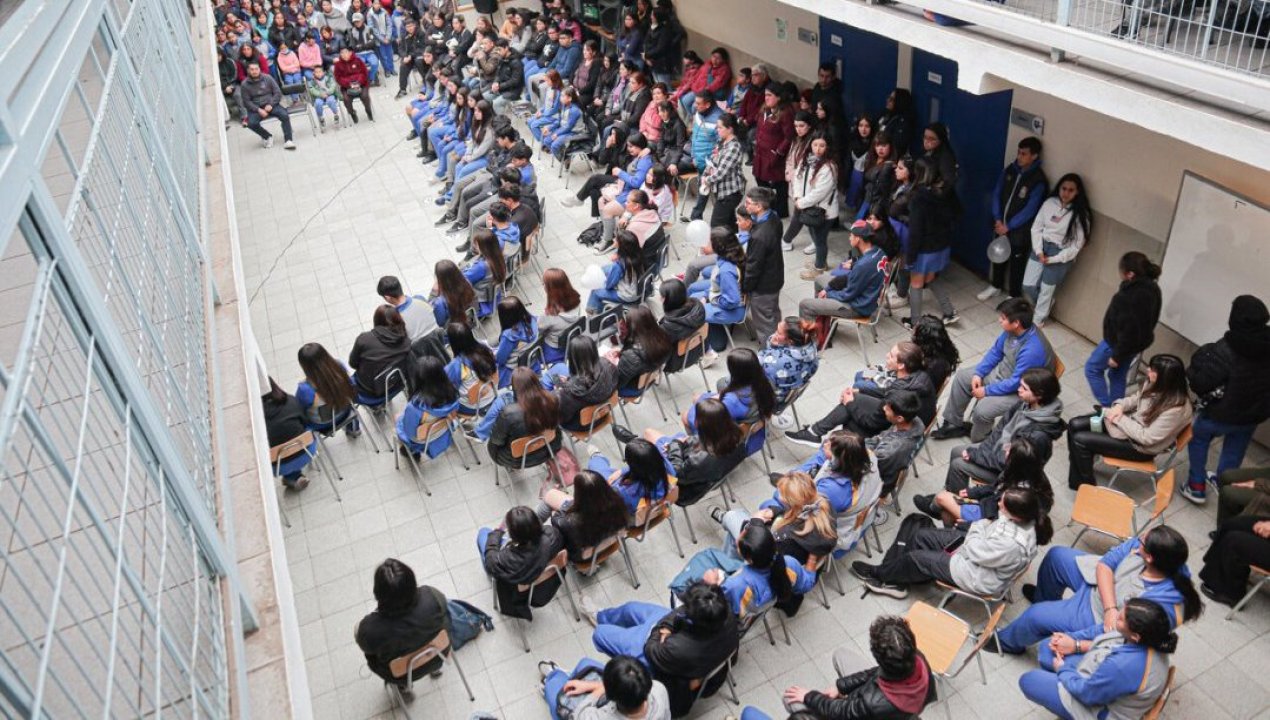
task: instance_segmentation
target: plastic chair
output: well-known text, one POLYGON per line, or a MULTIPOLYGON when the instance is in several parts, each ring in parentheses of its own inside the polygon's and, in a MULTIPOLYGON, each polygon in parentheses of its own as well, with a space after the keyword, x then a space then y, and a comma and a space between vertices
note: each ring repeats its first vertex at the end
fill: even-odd
POLYGON ((647 394, 652 394, 660 412, 663 422, 668 421, 659 397, 656 392, 656 386, 662 370, 658 368, 645 373, 640 376, 637 383, 638 395, 629 397, 619 394, 618 401, 618 407, 622 411, 625 424, 629 427, 630 423, 625 407, 630 404, 639 404, 647 394))
MULTIPOLYGON (((555 460, 554 451, 551 446, 556 437, 556 430, 553 428, 536 435, 519 438, 513 440, 510 447, 513 458, 521 461, 519 469, 522 472, 530 467, 535 467, 555 460), (548 459, 537 462, 532 466, 528 465, 530 454, 542 448, 546 448, 548 452, 548 459)), ((500 483, 500 474, 501 466, 495 461, 495 482, 497 487, 500 483)), ((509 475, 514 468, 508 468, 509 475)))
POLYGON ((948 696, 944 692, 948 681, 957 676, 969 663, 972 658, 976 660, 980 671, 982 684, 986 685, 986 675, 980 651, 988 638, 993 637, 1004 609, 1004 604, 998 606, 991 614, 985 627, 959 664, 954 667, 955 662, 967 645, 967 640, 973 637, 970 627, 965 621, 943 610, 938 609, 919 600, 911 606, 906 616, 918 646, 935 676, 938 700, 944 705, 946 718, 952 719, 948 696))
POLYGON ((1116 469, 1106 487, 1111 488, 1122 473, 1136 473, 1146 475, 1150 478, 1153 486, 1157 484, 1162 476, 1177 465, 1179 456, 1183 453, 1193 436, 1193 423, 1182 430, 1175 439, 1170 448, 1166 451, 1163 463, 1158 466, 1155 459, 1142 461, 1126 460, 1102 455, 1103 462, 1116 469))
MULTIPOLYGON (((984 609, 987 616, 991 617, 994 607, 1012 602, 1012 591, 1014 586, 1027 572, 1030 567, 1030 561, 1018 571, 1000 593, 993 595, 983 595, 965 590, 954 585, 937 580, 936 585, 945 592, 938 606, 942 611, 956 597, 962 597, 979 603, 984 609)), ((998 637, 997 642, 999 647, 1001 646, 998 637)))
POLYGON ((576 442, 589 442, 595 437, 595 433, 611 425, 613 420, 613 408, 617 403, 618 397, 615 392, 609 399, 603 402, 582 408, 579 413, 579 424, 585 426, 587 430, 571 430, 567 428, 562 428, 576 456, 576 442))
MULTIPOLYGON (((303 433, 269 449, 269 458, 275 477, 282 477, 285 468, 286 473, 298 471, 312 463, 328 480, 338 502, 342 502, 336 483, 323 463, 325 462, 321 453, 321 444, 315 440, 313 431, 307 430, 303 433), (297 455, 302 456, 286 463, 284 459, 297 455)), ((281 518, 285 526, 289 528, 291 524, 283 506, 281 495, 286 487, 280 483, 278 504, 281 518)))
POLYGON ((892 274, 889 266, 884 274, 884 279, 875 309, 868 317, 847 318, 835 317, 831 320, 825 336, 822 340, 821 352, 832 345, 832 338, 839 325, 844 322, 850 322, 855 328, 860 348, 866 366, 870 364, 865 341, 863 335, 863 328, 868 327, 874 344, 879 342, 877 331, 877 325, 880 321, 889 289, 892 282, 892 274))
POLYGON ((1084 526, 1071 543, 1072 548, 1088 530, 1123 541, 1138 534, 1163 516, 1173 497, 1175 481, 1175 470, 1169 468, 1156 484, 1153 510, 1148 520, 1140 525, 1136 516, 1137 505, 1131 497, 1119 491, 1094 485, 1081 485, 1071 511, 1071 519, 1068 524, 1078 523, 1084 526))
MULTIPOLYGON (((451 436, 451 445, 459 454, 462 465, 467 472, 471 469, 458 446, 458 436, 464 435, 458 423, 457 410, 446 417, 434 419, 429 422, 420 423, 415 433, 415 442, 424 446, 417 459, 414 454, 400 437, 396 435, 397 445, 404 450, 416 482, 429 498, 432 494, 424 481, 420 465, 423 461, 431 444, 440 440, 448 431, 451 436)), ((395 469, 400 469, 400 458, 403 453, 397 451, 394 455, 395 469)))
MULTIPOLYGON (((556 555, 532 582, 525 584, 517 584, 517 592, 528 593, 527 603, 532 606, 533 593, 535 589, 552 578, 557 578, 568 599, 576 621, 581 622, 581 617, 567 580, 566 568, 568 563, 567 551, 561 550, 556 555)), ((525 625, 533 621, 524 619, 520 622, 514 623, 516 627, 526 654, 531 651, 525 625)), ((494 610, 499 611, 498 596, 496 582, 492 576, 490 579, 494 597, 494 610)))
POLYGON ((662 376, 665 380, 676 415, 681 414, 671 381, 671 375, 685 371, 690 367, 697 366, 700 372, 707 392, 711 389, 708 379, 700 362, 705 351, 698 352, 704 345, 708 332, 708 324, 703 324, 693 335, 679 341, 672 356, 667 360, 662 376), (679 367, 675 370, 668 370, 673 366, 679 367))
POLYGON ((399 706, 408 718, 409 714, 404 701, 403 693, 413 693, 413 677, 415 669, 438 657, 453 663, 461 678, 471 701, 475 700, 471 687, 452 647, 448 632, 443 628, 431 641, 415 652, 395 658, 388 666, 394 678, 404 678, 404 685, 385 681, 385 690, 389 696, 390 708, 394 711, 399 706))
POLYGON ((1227 614, 1225 619, 1228 621, 1248 603, 1261 589, 1270 579, 1270 570, 1259 567, 1254 565, 1249 567, 1252 575, 1256 576, 1252 586, 1244 596, 1231 609, 1227 614))

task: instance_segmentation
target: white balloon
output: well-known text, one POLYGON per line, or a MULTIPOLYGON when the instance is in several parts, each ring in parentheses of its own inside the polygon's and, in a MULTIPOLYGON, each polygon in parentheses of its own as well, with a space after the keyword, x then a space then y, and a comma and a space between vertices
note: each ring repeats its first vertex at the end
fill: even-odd
POLYGON ((994 263, 1004 263, 1010 258, 1011 252, 1011 246, 1008 237, 1002 235, 994 238, 987 248, 987 256, 990 261, 994 263))
POLYGON ((708 244, 710 235, 710 227, 707 221, 699 219, 689 223, 686 230, 686 235, 687 239, 692 246, 703 246, 708 244))
POLYGON ((598 265, 593 264, 587 267, 577 284, 579 288, 588 291, 600 288, 605 285, 605 274, 603 268, 598 265))

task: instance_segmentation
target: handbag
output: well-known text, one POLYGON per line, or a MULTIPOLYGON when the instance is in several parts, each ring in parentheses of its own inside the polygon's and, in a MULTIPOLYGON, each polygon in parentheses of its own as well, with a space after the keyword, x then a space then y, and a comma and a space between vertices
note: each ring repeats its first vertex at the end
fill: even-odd
POLYGON ((360 83, 355 82, 350 84, 346 91, 347 95, 351 98, 356 99, 362 97, 364 90, 360 83))
MULTIPOLYGON (((825 226, 828 222, 827 211, 822 207, 817 205, 811 207, 799 209, 796 215, 797 220, 802 224, 811 228, 818 229, 825 226)), ((804 173, 803 190, 805 196, 808 179, 804 173)), ((832 191, 830 203, 836 198, 836 188, 832 191)), ((813 179, 816 172, 812 174, 813 179)))

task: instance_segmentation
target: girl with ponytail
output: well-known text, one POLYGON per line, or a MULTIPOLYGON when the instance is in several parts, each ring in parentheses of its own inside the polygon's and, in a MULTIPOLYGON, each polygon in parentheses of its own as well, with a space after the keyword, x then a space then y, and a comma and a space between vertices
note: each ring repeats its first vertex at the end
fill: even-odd
POLYGON ((1158 321, 1162 305, 1162 295, 1157 283, 1161 268, 1153 263, 1141 252, 1133 251, 1122 256, 1119 262, 1120 285, 1104 315, 1103 324, 1103 339, 1094 350, 1085 366, 1085 374, 1095 400, 1101 405, 1108 406, 1116 399, 1124 397, 1128 372, 1134 359, 1154 343, 1154 328, 1158 321))
POLYGON ((1028 646, 1050 637, 1052 633, 1103 632, 1113 630, 1128 601, 1135 598, 1153 602, 1162 609, 1171 627, 1198 618, 1204 608, 1186 566, 1189 551, 1185 539, 1173 527, 1156 526, 1110 550, 1100 558, 1069 547, 1054 547, 1049 550, 1038 572, 1037 585, 1024 585, 1023 593, 1033 605, 998 634, 1004 653, 1022 653, 1028 646), (1073 590, 1072 596, 1062 599, 1066 590, 1073 590))
POLYGON ((1166 689, 1170 664, 1168 656, 1175 651, 1177 643, 1168 615, 1159 604, 1140 598, 1128 600, 1113 629, 1105 632, 1096 627, 1070 634, 1056 633, 1039 649, 1038 658, 1041 668, 1024 674, 1018 682, 1025 697, 1065 720, 1076 718, 1105 718, 1115 720, 1143 717, 1166 689))

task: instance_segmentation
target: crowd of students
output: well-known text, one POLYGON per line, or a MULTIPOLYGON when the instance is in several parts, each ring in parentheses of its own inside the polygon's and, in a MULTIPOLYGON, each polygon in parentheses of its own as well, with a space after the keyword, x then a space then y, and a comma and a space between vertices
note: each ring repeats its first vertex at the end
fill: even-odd
MULTIPOLYGON (((1042 331, 1056 288, 1092 232, 1092 213, 1080 176, 1065 174, 1050 193, 1035 138, 1022 140, 994 195, 995 234, 1010 246, 980 298, 1008 294, 996 307, 1001 333, 982 359, 966 364, 944 326, 960 319, 939 276, 948 265, 957 210, 955 157, 945 125, 916 128, 908 92, 897 88, 878 117, 846 107, 830 65, 807 91, 773 79, 761 64, 733 73, 726 49, 680 52, 683 33, 670 2, 639 0, 625 13, 615 55, 605 56, 563 3, 546 3, 542 14, 510 9, 501 28, 480 17, 472 31, 450 3, 279 2, 261 8, 218 2, 227 102, 261 138, 260 118, 278 116, 291 145, 279 94, 300 74, 309 87, 328 87, 355 119, 339 63, 358 60, 360 88, 397 71, 401 99, 420 76, 423 85, 404 110, 436 185, 441 226, 464 236, 455 260, 438 261, 431 293, 412 296, 392 275, 380 279, 371 329, 358 336, 345 364, 316 342, 299 349, 303 379, 292 396, 271 380, 263 401, 271 447, 308 432, 357 436, 401 395, 406 399, 390 435, 416 463, 479 444, 502 469, 548 468, 539 504, 514 507, 475 540, 505 616, 527 618, 559 588, 548 582, 527 593, 561 551, 577 564, 666 502, 685 510, 718 492, 727 499, 729 473, 762 449, 774 424, 815 453, 790 471, 770 473, 774 491, 754 513, 710 507, 725 541, 693 556, 670 584, 672 604, 582 605, 605 663, 585 658, 571 671, 543 663, 543 690, 553 714, 567 706, 574 717, 676 718, 722 687, 743 635, 770 609, 792 616, 835 558, 850 552, 892 497, 931 425, 934 439, 970 438, 952 449, 943 491, 919 496, 879 564, 850 563, 866 590, 902 599, 911 587, 939 580, 976 595, 999 596, 1024 574, 1052 538, 1054 491, 1045 472, 1055 442, 1067 433, 1070 489, 1094 482, 1094 457, 1151 460, 1193 428, 1184 498, 1199 503, 1217 486, 1222 508, 1197 591, 1186 568, 1188 541, 1172 528, 1152 527, 1099 557, 1060 547, 1044 551, 1035 585, 1023 585, 1030 606, 985 648, 1014 654, 1036 647, 1041 667, 1019 680, 1025 696, 1062 717, 1133 717, 1162 694, 1176 629, 1201 613, 1200 595, 1231 605, 1242 595, 1250 566, 1270 562, 1270 492, 1265 471, 1238 470, 1254 429, 1270 415, 1270 384, 1257 369, 1270 346, 1270 313, 1251 295, 1236 299, 1225 338, 1200 349, 1189 366, 1172 354, 1150 356, 1137 391, 1127 392, 1128 376, 1151 344, 1160 309, 1159 268, 1138 252, 1120 258, 1121 283, 1084 371, 1098 406, 1065 422, 1057 357, 1042 331), (540 237, 543 212, 533 158, 565 159, 586 154, 595 171, 562 206, 589 204, 594 223, 578 240, 608 257, 586 298, 565 271, 551 267, 532 279, 546 299, 537 315, 513 288, 540 237), (860 370, 825 418, 794 428, 790 403, 816 379, 831 318, 868 318, 882 302, 907 303, 910 337, 891 346, 882 364, 860 370), (672 432, 617 424, 611 401, 638 401, 684 370, 712 365, 723 356, 727 371, 714 390, 696 396, 672 432), (708 243, 672 278, 666 251, 678 193, 697 192, 689 221, 710 215, 708 243), (785 261, 805 227, 810 237, 802 278, 813 283, 795 316, 780 311, 785 261), (620 459, 587 443, 577 459, 561 441, 567 431, 590 436, 592 412, 606 404, 620 459), (830 265, 828 237, 840 217, 851 244, 846 256, 830 265), (1216 473, 1206 473, 1208 445, 1219 436, 1224 445, 1216 473), (733 332, 747 323, 759 348, 739 347, 733 332), (940 305, 939 317, 923 313, 926 287, 940 305), (336 53, 313 63, 312 44, 336 53)), ((904 618, 880 617, 870 627, 871 661, 841 650, 834 658, 836 685, 821 692, 793 686, 782 695, 791 718, 912 717, 936 699, 934 676, 904 618)), ((391 660, 422 645, 450 620, 445 598, 391 559, 375 573, 376 608, 356 633, 372 670, 392 683, 391 660)), ((278 463, 283 484, 302 491, 316 442, 278 463)))

